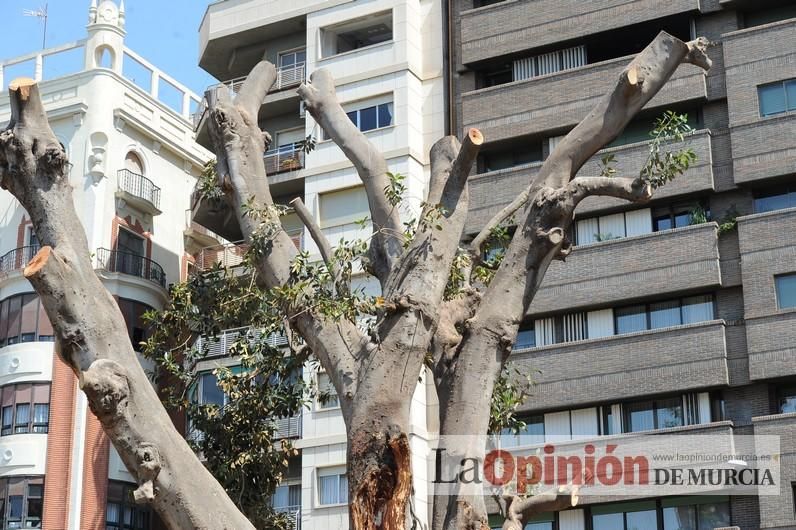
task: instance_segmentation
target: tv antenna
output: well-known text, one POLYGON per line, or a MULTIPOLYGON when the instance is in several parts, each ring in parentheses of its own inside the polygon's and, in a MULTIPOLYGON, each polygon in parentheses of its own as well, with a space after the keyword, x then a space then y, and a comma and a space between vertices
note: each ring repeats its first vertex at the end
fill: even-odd
POLYGON ((24 10, 23 13, 24 16, 34 17, 38 18, 43 21, 44 26, 43 29, 43 34, 42 49, 46 49, 47 20, 48 22, 48 5, 49 4, 45 3, 43 8, 41 7, 35 10, 24 10))

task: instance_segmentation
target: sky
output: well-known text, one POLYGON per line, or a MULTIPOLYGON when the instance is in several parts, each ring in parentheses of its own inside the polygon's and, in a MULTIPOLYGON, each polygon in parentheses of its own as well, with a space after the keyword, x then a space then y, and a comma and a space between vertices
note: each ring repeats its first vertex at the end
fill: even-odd
MULTIPOLYGON (((208 0, 126 0, 126 46, 170 76, 196 93, 202 94, 205 88, 214 82, 213 78, 198 67, 198 29, 207 6, 208 0)), ((0 61, 39 50, 42 46, 43 25, 37 18, 23 16, 24 11, 42 8, 47 4, 49 16, 47 27, 47 48, 85 38, 90 0, 0 0, 0 19, 2 23, 0 34, 0 61)))

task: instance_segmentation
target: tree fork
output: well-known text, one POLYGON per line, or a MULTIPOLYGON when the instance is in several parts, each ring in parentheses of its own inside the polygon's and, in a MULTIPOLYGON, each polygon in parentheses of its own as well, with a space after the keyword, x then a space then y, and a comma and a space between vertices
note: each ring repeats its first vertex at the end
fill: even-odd
POLYGON ((44 246, 24 270, 24 274, 34 287, 54 328, 59 353, 73 369, 93 411, 128 469, 138 482, 135 498, 139 502, 150 502, 170 529, 236 530, 253 528, 202 464, 172 424, 138 360, 130 341, 125 323, 117 304, 95 274, 84 230, 74 208, 66 154, 51 129, 34 80, 18 78, 9 85, 11 120, 8 128, 0 133, 0 181, 21 203, 30 217, 37 236, 44 246))

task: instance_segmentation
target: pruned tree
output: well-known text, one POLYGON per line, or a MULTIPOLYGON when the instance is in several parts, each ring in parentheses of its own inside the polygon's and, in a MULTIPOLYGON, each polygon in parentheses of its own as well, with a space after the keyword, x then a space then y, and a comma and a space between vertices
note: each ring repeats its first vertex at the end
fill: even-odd
MULTIPOLYGON (((665 156, 637 176, 574 177, 588 159, 618 135, 683 62, 709 69, 703 38, 687 44, 662 32, 620 75, 613 90, 559 144, 523 193, 462 250, 460 245, 469 203, 467 179, 484 137, 472 128, 460 143, 454 136, 444 137, 432 146, 430 182, 416 228, 406 234, 397 208, 396 185, 383 156, 349 120, 336 98, 333 79, 326 70, 318 70, 298 90, 308 112, 353 163, 367 192, 373 232, 365 251, 340 253, 326 241, 310 216, 301 216, 323 254, 322 281, 311 278, 306 254, 299 254, 279 223, 279 210, 271 195, 262 156, 268 137, 257 124, 258 111, 276 79, 275 67, 266 61, 256 65, 234 99, 225 89, 208 92, 209 128, 217 158, 218 184, 252 247, 254 278, 261 288, 272 293, 290 327, 300 336, 334 382, 348 434, 348 473, 351 529, 405 529, 413 527, 411 457, 408 439, 410 402, 422 367, 430 362, 440 399, 441 435, 487 434, 492 389, 510 355, 520 323, 551 261, 565 257, 571 250, 569 234, 577 203, 591 195, 606 195, 638 202, 648 201, 654 188, 688 167, 686 158, 665 156), (382 295, 374 304, 351 292, 351 271, 341 267, 341 259, 359 258, 380 283, 382 295), (491 235, 512 215, 517 227, 501 261, 485 274, 482 252, 491 235), (361 312, 374 317, 367 331, 355 321, 361 312)), ((223 491, 201 467, 174 430, 135 359, 119 313, 91 269, 86 243, 72 204, 64 154, 50 130, 34 83, 26 81, 11 86, 13 120, 0 139, 1 182, 27 208, 44 248, 25 270, 52 320, 65 358, 74 368, 96 414, 139 485, 138 497, 150 500, 172 528, 251 528, 223 491)), ((432 526, 436 529, 487 529, 483 496, 436 497, 432 526)), ((531 512, 568 507, 577 499, 574 486, 528 498, 510 499, 506 528, 519 528, 531 512)), ((481 458, 485 448, 465 443, 448 449, 461 457, 481 458)))

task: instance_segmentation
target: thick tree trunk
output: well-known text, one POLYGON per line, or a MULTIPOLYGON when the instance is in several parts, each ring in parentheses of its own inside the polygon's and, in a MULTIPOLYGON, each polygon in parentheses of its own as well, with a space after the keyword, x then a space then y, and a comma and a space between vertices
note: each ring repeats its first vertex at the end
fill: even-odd
POLYGON ((32 80, 20 79, 11 83, 9 89, 12 113, 11 124, 0 135, 0 172, 3 188, 11 191, 30 215, 38 238, 44 246, 23 271, 38 294, 53 325, 63 358, 73 369, 94 413, 139 486, 135 493, 136 502, 150 502, 169 527, 175 529, 222 529, 233 530, 253 528, 202 464, 173 426, 140 364, 130 342, 122 315, 116 303, 95 274, 83 228, 74 209, 66 155, 49 127, 36 84, 32 80))

